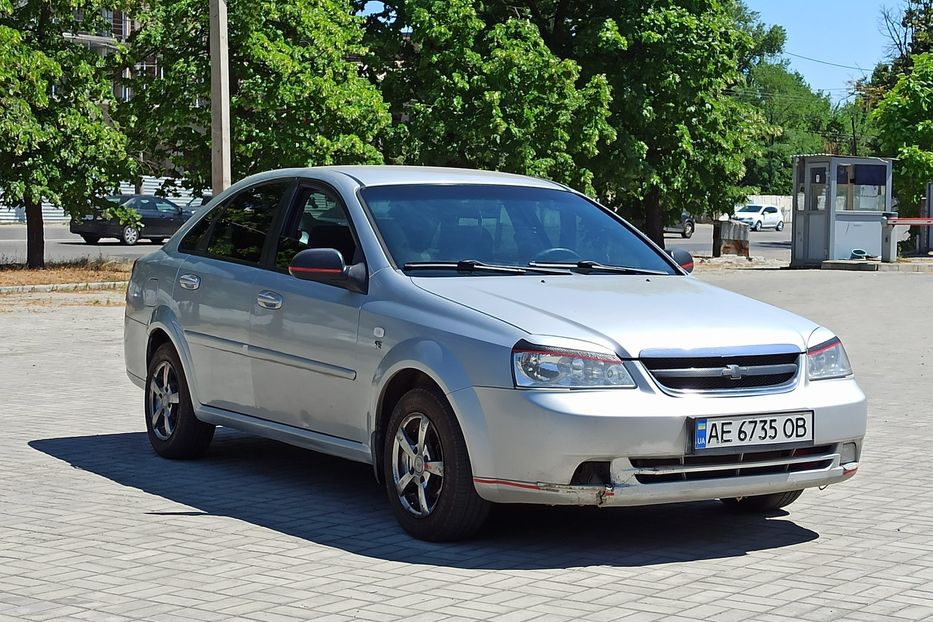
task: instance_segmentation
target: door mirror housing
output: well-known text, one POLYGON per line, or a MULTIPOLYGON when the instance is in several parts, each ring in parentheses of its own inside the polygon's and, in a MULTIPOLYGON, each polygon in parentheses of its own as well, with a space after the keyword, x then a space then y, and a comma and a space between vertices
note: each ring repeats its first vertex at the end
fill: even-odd
POLYGON ((298 279, 336 285, 358 293, 365 293, 367 284, 365 263, 363 262, 347 266, 342 255, 338 250, 331 248, 315 248, 301 251, 295 255, 289 266, 289 273, 298 279))
POLYGON ((691 254, 686 250, 679 248, 667 250, 668 253, 676 263, 688 273, 692 273, 694 266, 694 260, 691 254))

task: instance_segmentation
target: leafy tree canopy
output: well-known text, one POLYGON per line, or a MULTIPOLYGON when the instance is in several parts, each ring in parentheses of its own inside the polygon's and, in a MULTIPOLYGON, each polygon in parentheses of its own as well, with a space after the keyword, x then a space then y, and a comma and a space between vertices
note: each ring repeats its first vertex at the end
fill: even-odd
POLYGON ((389 156, 395 161, 417 164, 475 167, 541 176, 570 184, 592 192, 592 173, 584 163, 597 155, 616 134, 607 123, 609 92, 605 77, 597 75, 582 83, 577 63, 556 57, 544 44, 536 27, 526 20, 511 18, 487 28, 469 0, 411 0, 387 6, 385 13, 372 22, 386 77, 380 81, 402 123, 395 128, 389 156))
POLYGON ((933 118, 930 113, 933 108, 933 53, 925 53, 914 56, 912 71, 908 74, 902 74, 893 88, 886 94, 873 113, 878 129, 881 147, 899 159, 895 162, 894 179, 894 190, 902 207, 901 212, 910 215, 916 214, 927 183, 933 181, 933 118))
MULTIPOLYGON (((232 169, 234 179, 272 168, 349 163, 380 163, 382 159, 376 138, 390 122, 388 111, 377 88, 360 75, 356 59, 362 56, 360 19, 352 14, 349 3, 341 0, 230 0, 228 4, 232 169)), ((126 80, 134 95, 120 117, 127 126, 134 152, 143 153, 144 171, 181 178, 196 191, 210 187, 210 92, 209 13, 203 0, 154 0, 145 2, 138 15, 143 27, 130 38, 127 53, 118 58, 119 64, 133 75, 126 80), (131 69, 157 60, 160 73, 131 69)))
POLYGON ((98 31, 102 5, 95 0, 28 0, 14 4, 9 0, 0 0, 0 185, 7 205, 23 204, 27 209, 27 263, 32 267, 44 266, 41 202, 47 200, 61 206, 69 213, 80 214, 89 211, 91 200, 113 190, 130 169, 125 138, 106 116, 113 104, 110 79, 100 56, 74 41, 71 34, 81 30, 98 31))

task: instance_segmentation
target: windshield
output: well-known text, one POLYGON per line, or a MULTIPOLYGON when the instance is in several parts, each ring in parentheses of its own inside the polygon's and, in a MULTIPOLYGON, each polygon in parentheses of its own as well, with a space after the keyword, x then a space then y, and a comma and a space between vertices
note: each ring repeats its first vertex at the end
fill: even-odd
POLYGON ((564 190, 496 185, 442 185, 420 184, 363 188, 361 193, 396 264, 400 266, 424 262, 454 262, 472 260, 494 265, 525 266, 532 262, 573 264, 583 261, 677 274, 670 264, 626 226, 585 198, 564 190))
POLYGON ((740 214, 742 212, 756 213, 762 209, 762 206, 752 205, 748 205, 739 210, 740 214))

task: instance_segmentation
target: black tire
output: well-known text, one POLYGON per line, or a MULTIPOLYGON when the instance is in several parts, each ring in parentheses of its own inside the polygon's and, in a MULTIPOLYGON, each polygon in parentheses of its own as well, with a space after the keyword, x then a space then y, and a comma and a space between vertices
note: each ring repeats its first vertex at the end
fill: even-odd
POLYGON ((762 223, 761 221, 757 221, 752 228, 755 231, 761 231, 762 227, 762 223))
POLYGON ((149 239, 152 244, 160 245, 164 243, 165 238, 161 237, 154 237, 149 239))
POLYGON ((681 234, 682 238, 687 239, 691 238, 694 232, 695 228, 693 222, 688 222, 684 224, 682 233, 681 234))
POLYGON ((153 448, 160 456, 171 459, 189 459, 199 457, 205 453, 214 435, 215 426, 198 420, 194 413, 188 386, 179 357, 171 344, 164 344, 156 350, 149 363, 145 387, 144 410, 148 437, 153 448), (164 363, 170 366, 169 379, 174 378, 178 401, 170 405, 171 415, 164 414, 153 421, 153 414, 157 403, 153 386, 158 371, 160 383, 164 363), (170 431, 168 425, 170 420, 172 425, 170 431))
POLYGON ((130 226, 126 226, 121 230, 120 241, 123 245, 133 246, 139 241, 139 231, 136 227, 130 226))
MULTIPOLYGON (((476 493, 467 447, 455 415, 444 396, 431 389, 415 388, 403 395, 394 409, 386 429, 382 465, 389 502, 401 526, 413 537, 429 541, 453 541, 468 538, 476 533, 486 521, 491 505, 476 493), (419 516, 403 505, 402 496, 397 491, 393 464, 397 462, 393 455, 395 439, 401 425, 412 417, 426 417, 433 429, 433 442, 439 443, 443 472, 433 508, 425 515, 419 516)), ((419 486, 417 478, 409 486, 419 486)))
POLYGON ((101 237, 97 235, 86 234, 82 234, 81 238, 82 237, 85 243, 93 245, 98 243, 101 237))
POLYGON ((782 221, 778 221, 780 222, 776 225, 775 230, 778 232, 782 231, 784 228, 784 222, 782 221))
POLYGON ((786 506, 797 500, 801 495, 804 490, 795 490, 795 491, 737 498, 724 498, 719 500, 730 509, 736 511, 746 513, 763 513, 777 510, 786 506))

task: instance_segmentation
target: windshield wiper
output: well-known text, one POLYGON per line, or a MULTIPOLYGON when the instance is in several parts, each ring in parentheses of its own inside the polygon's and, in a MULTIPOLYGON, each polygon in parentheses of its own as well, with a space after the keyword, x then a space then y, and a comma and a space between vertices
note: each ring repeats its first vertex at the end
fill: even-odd
POLYGON ((485 272, 507 274, 524 274, 529 272, 551 274, 565 274, 568 267, 564 266, 534 266, 530 265, 526 267, 489 264, 476 260, 461 260, 459 261, 427 262, 411 262, 404 264, 403 270, 452 270, 469 273, 478 272, 485 272))
POLYGON ((603 272, 642 275, 671 275, 667 272, 659 271, 626 266, 606 265, 592 260, 583 260, 576 262, 530 262, 528 267, 549 268, 562 268, 585 273, 603 272))

